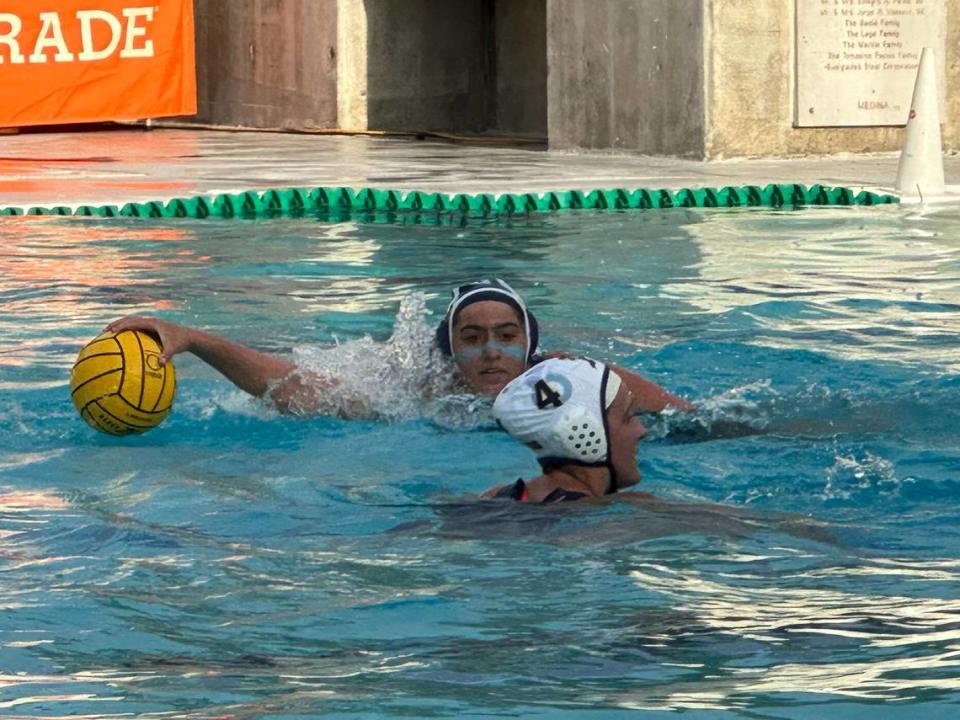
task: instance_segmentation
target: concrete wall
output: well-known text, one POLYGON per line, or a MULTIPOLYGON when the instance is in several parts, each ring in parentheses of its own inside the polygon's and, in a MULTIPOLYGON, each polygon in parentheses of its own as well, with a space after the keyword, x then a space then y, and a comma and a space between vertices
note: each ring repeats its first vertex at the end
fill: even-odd
POLYGON ((338 128, 349 130, 368 130, 367 99, 367 25, 366 0, 339 0, 337 16, 337 68, 338 128))
POLYGON ((703 26, 702 0, 547 0, 548 131, 551 148, 607 148, 650 154, 702 157, 705 137, 703 26))
POLYGON ((339 0, 339 103, 341 128, 394 130, 546 135, 546 55, 545 0, 362 0, 339 0))
MULTIPOLYGON (((904 130, 900 127, 794 128, 795 5, 781 0, 706 0, 705 7, 707 126, 704 154, 707 158, 805 155, 844 152, 873 152, 898 150, 902 145, 904 130)), ((957 149, 960 136, 960 95, 957 90, 960 79, 960 11, 960 0, 947 0, 947 107, 943 113, 945 148, 957 149)))
POLYGON ((241 0, 196 0, 198 83, 198 122, 256 127, 370 129, 514 134, 546 137, 546 0, 241 0))
MULTIPOLYGON (((898 150, 904 137, 902 127, 794 128, 795 9, 796 0, 381 0, 196 0, 199 108, 200 122, 261 127, 372 129, 548 136, 550 147, 605 149, 651 154, 709 158, 774 156, 898 150)), ((960 151, 960 0, 944 0, 947 10, 946 49, 947 103, 942 115, 945 148, 960 151)))
POLYGON ((941 109, 943 123, 942 127, 944 147, 949 150, 956 151, 960 150, 960 0, 946 0, 946 36, 945 40, 946 50, 945 60, 946 88, 946 100, 945 107, 941 109))
POLYGON ((292 128, 316 127, 332 128, 337 126, 337 0, 196 0, 198 88, 198 122, 259 127, 292 128))
MULTIPOLYGON (((619 149, 651 154, 710 158, 779 156, 899 150, 903 142, 903 127, 863 127, 799 128, 795 126, 795 3, 814 0, 593 0, 548 0, 548 130, 550 147, 619 149)), ((942 111, 944 145, 947 150, 960 150, 960 0, 947 0, 946 63, 947 102, 942 111)))
POLYGON ((491 31, 483 3, 479 0, 366 0, 367 48, 367 121, 370 129, 480 132, 484 129, 487 101, 486 91, 490 69, 487 54, 488 37, 491 31))
POLYGON ((493 5, 494 19, 495 85, 494 110, 492 117, 488 117, 488 128, 500 133, 542 137, 547 137, 547 53, 546 0, 499 0, 493 5))

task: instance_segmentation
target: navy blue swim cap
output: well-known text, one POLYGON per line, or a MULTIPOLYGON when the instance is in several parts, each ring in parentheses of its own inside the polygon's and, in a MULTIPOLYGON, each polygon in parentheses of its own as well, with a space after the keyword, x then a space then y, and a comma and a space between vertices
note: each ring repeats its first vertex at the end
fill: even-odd
POLYGON ((436 332, 436 343, 442 353, 448 356, 452 356, 453 332, 453 325, 459 312, 471 304, 482 301, 494 301, 504 303, 515 309, 523 319, 527 339, 526 362, 530 363, 538 348, 539 338, 538 324, 534 316, 526 307, 520 295, 503 280, 495 278, 491 280, 480 280, 462 285, 452 291, 452 298, 436 332))

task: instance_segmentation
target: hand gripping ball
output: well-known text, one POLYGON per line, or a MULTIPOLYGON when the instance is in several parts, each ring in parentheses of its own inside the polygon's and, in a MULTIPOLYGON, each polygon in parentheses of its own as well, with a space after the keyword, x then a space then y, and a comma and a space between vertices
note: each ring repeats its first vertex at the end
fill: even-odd
POLYGON ((159 424, 168 414, 172 406, 175 392, 175 371, 172 362, 160 365, 161 347, 153 337, 143 332, 127 330, 118 333, 108 332, 101 334, 82 349, 71 371, 71 393, 73 401, 82 418, 90 425, 99 431, 118 436, 143 433, 159 424))

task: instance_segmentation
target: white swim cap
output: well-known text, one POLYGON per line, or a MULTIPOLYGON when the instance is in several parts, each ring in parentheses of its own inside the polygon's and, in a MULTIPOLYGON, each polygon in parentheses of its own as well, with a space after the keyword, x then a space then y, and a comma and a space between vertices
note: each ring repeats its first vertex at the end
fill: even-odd
POLYGON ((570 461, 586 465, 608 465, 609 453, 604 410, 612 404, 621 386, 621 378, 604 364, 584 359, 549 359, 536 365, 506 385, 496 399, 493 408, 494 417, 511 436, 532 448, 543 467, 570 461))

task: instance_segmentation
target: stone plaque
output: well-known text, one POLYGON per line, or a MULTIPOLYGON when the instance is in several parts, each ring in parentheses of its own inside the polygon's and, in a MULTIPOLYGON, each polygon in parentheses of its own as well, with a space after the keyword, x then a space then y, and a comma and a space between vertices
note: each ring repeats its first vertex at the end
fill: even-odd
POLYGON ((944 98, 945 12, 944 0, 796 0, 797 43, 796 82, 797 101, 796 125, 801 127, 905 125, 921 52, 924 47, 932 47, 936 55, 942 107, 944 98))

